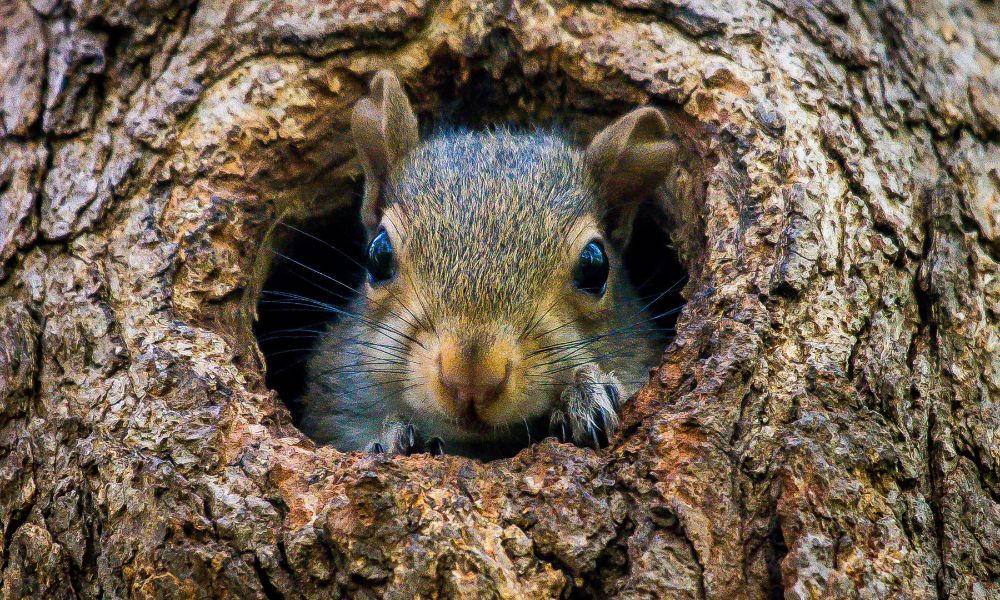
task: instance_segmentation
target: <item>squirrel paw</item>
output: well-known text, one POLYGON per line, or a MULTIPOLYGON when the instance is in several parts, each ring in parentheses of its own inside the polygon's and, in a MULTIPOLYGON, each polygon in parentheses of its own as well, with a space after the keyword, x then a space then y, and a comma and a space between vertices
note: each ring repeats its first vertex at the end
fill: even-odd
POLYGON ((427 453, 436 456, 444 454, 443 440, 439 437, 423 438, 412 424, 400 420, 390 419, 385 422, 381 436, 370 443, 366 449, 370 453, 408 456, 412 454, 427 453))
POLYGON ((550 419, 550 433, 563 442, 571 442, 578 446, 597 449, 607 446, 609 437, 617 428, 619 424, 618 412, 621 406, 621 384, 613 375, 602 372, 598 365, 590 363, 577 368, 574 373, 574 381, 565 388, 561 395, 561 408, 552 412, 550 419))

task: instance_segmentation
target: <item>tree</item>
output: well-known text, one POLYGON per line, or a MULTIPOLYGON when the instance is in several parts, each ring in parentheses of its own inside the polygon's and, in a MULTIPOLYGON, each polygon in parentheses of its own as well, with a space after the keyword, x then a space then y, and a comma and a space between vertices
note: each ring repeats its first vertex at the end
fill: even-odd
POLYGON ((430 2, 7 0, 0 8, 0 498, 0 597, 421 597, 1000 598, 1000 108, 1000 10, 989 1, 697 0, 430 2), (485 120, 543 121, 561 112, 587 133, 639 103, 664 107, 687 151, 660 196, 674 244, 691 277, 677 335, 647 387, 625 407, 625 431, 600 453, 545 441, 500 464, 424 456, 392 460, 317 448, 295 429, 281 400, 267 389, 250 322, 264 272, 260 242, 277 218, 306 219, 349 202, 358 171, 347 131, 350 110, 372 73, 385 66, 399 73, 425 122, 450 104, 485 120))

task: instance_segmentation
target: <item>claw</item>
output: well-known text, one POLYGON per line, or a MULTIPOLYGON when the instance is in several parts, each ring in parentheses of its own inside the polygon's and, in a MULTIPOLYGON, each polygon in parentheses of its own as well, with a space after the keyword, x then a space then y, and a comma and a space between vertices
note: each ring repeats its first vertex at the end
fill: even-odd
POLYGON ((561 443, 566 443, 570 441, 571 436, 570 436, 568 424, 565 417, 560 413, 557 417, 556 415, 550 424, 550 433, 556 437, 561 443))
POLYGON ((595 424, 594 432, 594 439, 597 449, 608 446, 608 427, 605 413, 601 410, 597 410, 596 415, 594 420, 595 424))
POLYGON ((416 444, 416 435, 414 425, 408 424, 405 430, 403 442, 404 442, 404 454, 409 455, 414 451, 416 444))
POLYGON ((620 396, 619 389, 616 385, 610 384, 605 384, 604 387, 608 396, 610 399, 613 407, 616 412, 620 410, 622 405, 620 396))
POLYGON ((621 387, 614 375, 603 373, 597 364, 588 364, 580 367, 575 371, 573 381, 565 387, 560 396, 562 404, 561 410, 553 413, 550 426, 553 433, 562 440, 598 450, 608 446, 610 436, 617 423, 617 415, 623 403, 621 387), (561 411, 566 411, 568 417, 561 411))
POLYGON ((439 437, 434 437, 427 441, 426 447, 429 453, 433 456, 439 456, 444 454, 443 440, 439 437))
POLYGON ((554 411, 550 417, 549 424, 549 435, 555 436, 556 439, 565 444, 570 439, 569 430, 569 425, 566 421, 566 415, 561 411, 554 411))

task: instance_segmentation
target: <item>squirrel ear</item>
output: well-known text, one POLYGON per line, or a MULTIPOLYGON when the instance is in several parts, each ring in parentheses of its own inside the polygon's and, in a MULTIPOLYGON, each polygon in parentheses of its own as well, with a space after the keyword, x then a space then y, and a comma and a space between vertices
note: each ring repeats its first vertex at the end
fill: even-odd
POLYGON ((370 85, 370 94, 355 103, 351 120, 351 127, 355 145, 362 163, 365 179, 362 209, 362 219, 369 232, 375 228, 381 218, 383 200, 380 196, 382 185, 392 166, 403 156, 418 144, 418 123, 409 101, 396 75, 388 70, 381 70, 374 77, 370 85))
POLYGON ((678 145, 670 136, 669 126, 661 111, 652 107, 640 107, 615 121, 595 136, 585 153, 586 162, 595 181, 598 185, 607 235, 618 247, 625 247, 630 236, 633 222, 640 206, 663 181, 676 160, 678 145))

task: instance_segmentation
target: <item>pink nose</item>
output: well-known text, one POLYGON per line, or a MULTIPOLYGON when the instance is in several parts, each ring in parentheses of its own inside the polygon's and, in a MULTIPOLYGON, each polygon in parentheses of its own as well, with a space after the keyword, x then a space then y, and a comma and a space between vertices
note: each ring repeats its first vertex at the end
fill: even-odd
POLYGON ((466 417, 475 416, 496 402, 507 383, 511 368, 509 356, 496 352, 470 351, 466 348, 459 348, 449 345, 443 347, 440 356, 438 377, 447 394, 457 416, 466 417))
POLYGON ((472 385, 463 379, 450 378, 443 371, 440 376, 442 384, 455 401, 456 406, 465 414, 471 414, 473 407, 483 409, 496 401, 503 387, 503 381, 490 385, 472 385))

